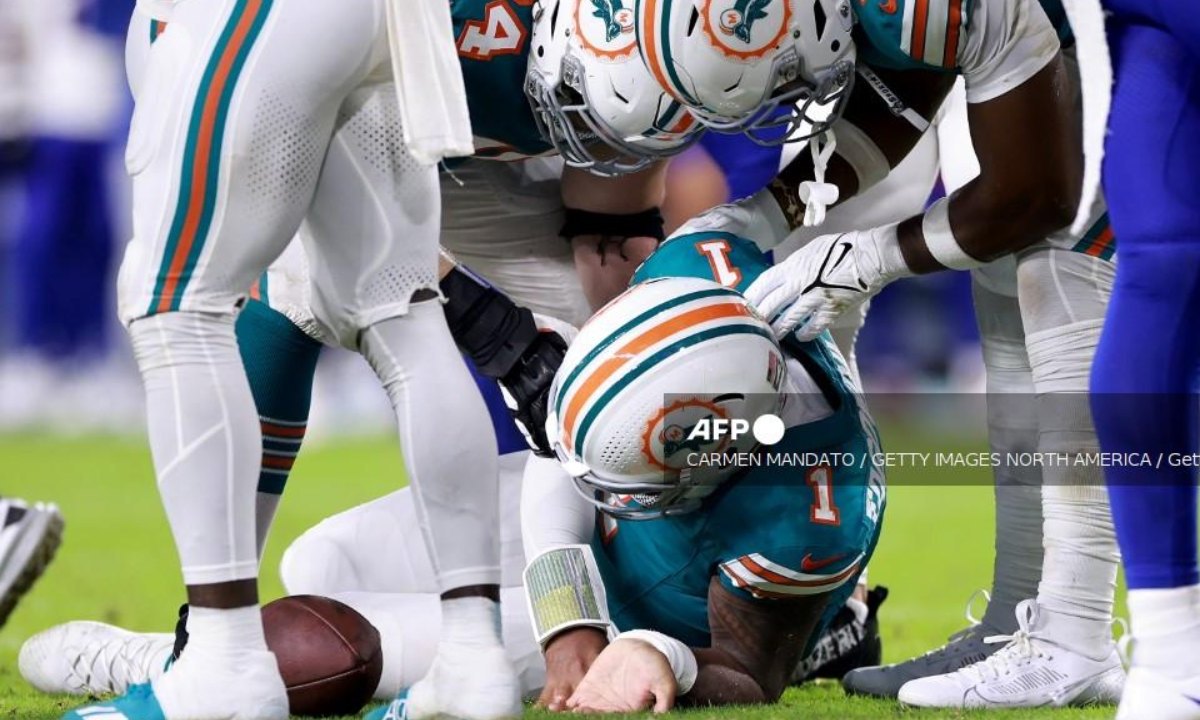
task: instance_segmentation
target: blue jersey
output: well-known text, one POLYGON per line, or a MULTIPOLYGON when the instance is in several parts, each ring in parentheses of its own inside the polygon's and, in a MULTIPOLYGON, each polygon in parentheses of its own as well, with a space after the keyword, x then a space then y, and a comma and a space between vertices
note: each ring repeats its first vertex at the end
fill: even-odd
MULTIPOLYGON (((714 576, 730 591, 751 599, 764 601, 830 592, 825 622, 841 607, 871 555, 877 539, 885 503, 883 476, 873 463, 849 463, 848 458, 871 458, 879 449, 877 429, 861 405, 845 363, 827 335, 810 342, 788 341, 784 352, 810 372, 834 413, 815 422, 790 428, 771 452, 806 461, 791 465, 747 467, 728 480, 693 513, 650 520, 619 520, 600 514, 593 546, 607 591, 610 614, 620 629, 653 628, 700 648, 710 644, 706 596, 714 576)), ((742 290, 769 265, 759 250, 748 240, 726 233, 701 232, 668 239, 637 271, 634 282, 667 276, 702 276, 742 290)))
POLYGON ((532 24, 532 0, 451 0, 451 12, 457 47, 477 149, 476 157, 514 158, 543 154, 553 149, 543 139, 536 125, 524 88, 532 24))

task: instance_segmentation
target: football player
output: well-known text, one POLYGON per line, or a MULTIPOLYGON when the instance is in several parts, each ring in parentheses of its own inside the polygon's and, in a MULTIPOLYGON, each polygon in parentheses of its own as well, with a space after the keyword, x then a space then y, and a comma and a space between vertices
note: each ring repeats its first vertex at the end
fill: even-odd
MULTIPOLYGON (((134 717, 252 717, 262 719, 287 716, 286 697, 274 660, 265 647, 257 605, 254 489, 262 444, 253 399, 238 357, 232 321, 250 286, 305 222, 315 275, 313 299, 339 339, 369 359, 392 399, 407 448, 405 459, 424 514, 446 607, 457 618, 425 683, 426 713, 446 711, 469 718, 520 714, 516 676, 495 635, 499 575, 494 494, 495 450, 488 442, 485 409, 470 384, 439 307, 436 268, 438 208, 434 159, 468 148, 458 68, 440 65, 443 12, 434 2, 405 7, 406 15, 381 0, 334 6, 300 0, 239 0, 203 6, 146 0, 130 29, 130 77, 139 100, 127 153, 134 181, 135 231, 121 274, 121 312, 130 329, 146 385, 152 443, 161 493, 176 537, 189 598, 189 652, 151 687, 137 688, 114 702, 68 714, 72 719, 102 709, 134 717), (427 433, 445 424, 480 440, 450 458, 427 433), (455 685, 454 695, 436 688, 455 685)), ((283 422, 264 425, 267 442, 291 443, 303 429, 283 422)))
POLYGON ((23 595, 28 592, 52 560, 61 542, 65 520, 56 505, 45 503, 27 503, 19 499, 0 497, 0 628, 3 626, 23 595))
MULTIPOLYGON (((745 7, 687 0, 644 0, 638 7, 639 42, 659 82, 710 127, 740 129, 765 142, 811 137, 809 153, 796 158, 760 200, 697 219, 691 229, 727 229, 754 238, 780 236, 796 225, 819 226, 827 207, 880 181, 926 130, 931 102, 958 74, 964 79, 969 133, 980 168, 955 192, 924 211, 870 228, 818 236, 761 277, 747 292, 782 334, 798 327, 809 338, 893 279, 925 271, 975 268, 975 296, 989 370, 989 429, 993 448, 1075 455, 1098 447, 1083 393, 1112 280, 1114 244, 1102 206, 1092 207, 1090 229, 1077 235, 1064 231, 1079 194, 1082 160, 1077 92, 1070 54, 1059 49, 1071 36, 1057 1, 905 0, 893 3, 758 3, 745 7), (1016 252, 1015 259, 983 269, 984 261, 1016 252), (799 51, 824 60, 811 65, 792 61, 799 51)), ((1117 556, 1106 495, 1095 466, 1044 467, 1039 473, 1007 467, 997 483, 997 595, 981 625, 960 634, 944 647, 896 667, 852 672, 844 682, 851 691, 890 696, 924 706, 1014 706, 1111 701, 1118 697, 1123 671, 1110 631, 1117 556), (987 636, 1008 636, 1009 644, 986 643, 987 636)))
POLYGON ((1196 474, 1192 460, 1197 457, 1196 380, 1200 355, 1194 323, 1200 304, 1197 275, 1200 264, 1200 209, 1196 200, 1200 178, 1200 23, 1191 8, 1181 4, 1104 0, 1114 82, 1104 144, 1103 183, 1111 200, 1113 223, 1122 240, 1121 261, 1092 376, 1092 405, 1103 450, 1118 453, 1148 453, 1165 459, 1155 468, 1112 465, 1105 471, 1125 569, 1134 644, 1133 664, 1117 716, 1121 720, 1194 720, 1200 716, 1200 661, 1195 650, 1200 639, 1200 573, 1197 568, 1196 474))
MULTIPOLYGON (((667 636, 714 649, 699 651, 699 676, 686 702, 759 702, 776 698, 823 627, 842 607, 875 543, 884 502, 882 477, 876 468, 804 468, 696 473, 669 492, 640 491, 640 506, 616 507, 596 498, 592 489, 582 497, 554 461, 537 458, 527 467, 524 489, 515 487, 521 466, 508 468, 500 503, 515 520, 518 494, 522 494, 524 539, 538 596, 529 600, 537 608, 564 589, 541 585, 558 564, 594 555, 601 563, 588 579, 596 593, 607 587, 612 624, 624 630, 654 629, 621 638, 602 656, 609 613, 572 618, 564 627, 531 627, 529 614, 512 611, 523 564, 520 532, 513 522, 502 536, 505 574, 518 585, 505 592, 504 639, 527 691, 545 686, 542 701, 553 709, 604 708, 588 689, 607 686, 605 666, 622 660, 632 638, 643 637, 680 656, 682 689, 659 659, 659 706, 666 707, 688 686, 686 646, 667 636), (781 522, 748 525, 739 520, 766 499, 781 522), (695 543, 703 538, 714 555, 694 558, 695 543), (749 623, 754 633, 727 632, 733 622, 749 623), (639 515, 663 516, 649 521, 627 522, 639 515), (595 670, 586 681, 583 674, 599 654, 595 670), (544 666, 538 640, 547 647, 544 666)), ((640 285, 604 310, 605 325, 589 325, 567 359, 562 377, 579 376, 579 382, 561 390, 564 409, 583 401, 584 415, 568 412, 548 430, 555 439, 590 413, 594 400, 571 400, 590 385, 583 366, 601 361, 592 347, 638 341, 645 330, 663 329, 680 348, 639 384, 628 366, 623 391, 605 399, 588 437, 573 429, 578 450, 609 482, 634 481, 609 469, 643 464, 657 480, 664 453, 675 454, 660 438, 664 416, 659 391, 691 388, 692 398, 717 398, 724 412, 779 412, 790 426, 778 447, 794 452, 810 449, 869 454, 876 441, 873 426, 859 404, 845 365, 827 338, 807 343, 786 342, 787 362, 767 329, 737 294, 708 281, 674 279, 640 285), (645 421, 657 447, 643 458, 640 436, 620 459, 612 451, 628 429, 645 421), (711 372, 702 389, 694 383, 698 364, 711 372), (748 363, 762 364, 762 375, 744 372, 748 363), (777 406, 786 390, 787 407, 777 406)), ((281 568, 289 591, 335 595, 365 614, 382 633, 385 667, 377 697, 408 687, 431 662, 439 620, 432 563, 417 533, 416 508, 403 491, 326 521, 293 544, 281 568), (404 562, 378 563, 384 555, 404 562)), ((84 626, 30 640, 22 654, 23 672, 42 689, 95 689, 103 674, 118 686, 131 672, 155 673, 169 650, 170 636, 123 636, 84 626), (99 674, 84 679, 82 667, 99 674), (107 637, 106 651, 94 641, 107 637)), ((752 244, 734 237, 706 236, 668 241, 639 272, 636 281, 675 276, 711 278, 715 270, 699 250, 704 243, 726 242, 745 284, 766 264, 752 244)))

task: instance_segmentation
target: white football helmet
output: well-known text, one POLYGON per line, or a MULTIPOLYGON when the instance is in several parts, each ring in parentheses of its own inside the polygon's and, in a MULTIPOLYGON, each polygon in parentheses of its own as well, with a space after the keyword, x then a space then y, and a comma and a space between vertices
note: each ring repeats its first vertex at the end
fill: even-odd
POLYGON ((662 91, 637 52, 632 0, 534 0, 533 25, 525 87, 539 129, 570 166, 583 168, 600 175, 615 175, 638 171, 657 158, 678 154, 697 138, 703 130, 683 105, 662 91))
POLYGON ((826 130, 838 117, 854 81, 855 47, 851 35, 853 16, 850 0, 636 0, 636 33, 639 46, 651 73, 669 94, 689 106, 703 124, 720 131, 742 131, 762 145, 807 139, 826 130))
POLYGON ((696 427, 715 428, 708 420, 753 419, 780 410, 787 367, 771 329, 740 293, 708 280, 696 278, 664 278, 637 284, 609 303, 586 323, 568 350, 551 390, 546 435, 581 493, 610 516, 643 519, 692 511, 731 474, 733 468, 709 466, 695 459, 701 454, 750 452, 756 445, 753 434, 708 433, 710 439, 699 439, 696 427))

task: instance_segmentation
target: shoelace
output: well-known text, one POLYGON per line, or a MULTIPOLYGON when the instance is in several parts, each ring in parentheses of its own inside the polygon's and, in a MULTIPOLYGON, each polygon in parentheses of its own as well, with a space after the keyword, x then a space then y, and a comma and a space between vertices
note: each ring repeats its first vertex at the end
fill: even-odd
POLYGON ((136 682, 144 682, 150 677, 149 669, 156 643, 140 636, 116 641, 100 638, 86 642, 71 665, 68 682, 77 681, 76 690, 98 691, 114 693, 131 686, 136 682), (94 686, 93 681, 102 675, 97 670, 104 670, 107 682, 94 686))
POLYGON ((981 619, 974 615, 973 608, 977 599, 983 596, 985 603, 990 603, 991 597, 987 589, 979 588, 970 595, 965 608, 964 615, 968 623, 968 627, 959 630, 949 636, 945 645, 926 652, 922 657, 928 657, 947 652, 952 646, 957 649, 959 643, 975 634, 976 630, 981 623, 981 619))
POLYGON ((1034 641, 1041 638, 1041 634, 1031 630, 1036 621, 1038 613, 1036 600, 1024 600, 1016 606, 1018 630, 1010 635, 996 635, 986 636, 983 640, 985 644, 1006 643, 1004 647, 984 660, 963 670, 976 672, 980 679, 995 679, 1007 674, 1016 666, 1034 657, 1046 657, 1047 655, 1034 641))

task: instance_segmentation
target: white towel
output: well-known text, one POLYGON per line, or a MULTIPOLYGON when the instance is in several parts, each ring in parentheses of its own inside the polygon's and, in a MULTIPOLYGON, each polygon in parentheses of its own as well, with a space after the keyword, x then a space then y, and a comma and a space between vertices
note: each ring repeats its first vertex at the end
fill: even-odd
POLYGON ((1111 97, 1113 74, 1106 36, 1103 10, 1099 0, 1065 0, 1064 5, 1075 37, 1080 74, 1083 103, 1083 138, 1085 161, 1082 193, 1076 217, 1071 229, 1075 233, 1084 232, 1093 220, 1092 210, 1096 198, 1101 191, 1101 170, 1111 97))
POLYGON ((406 145, 414 157, 425 164, 435 164, 445 157, 468 156, 474 153, 472 134, 464 84, 454 43, 449 0, 385 0, 392 64, 406 145))

